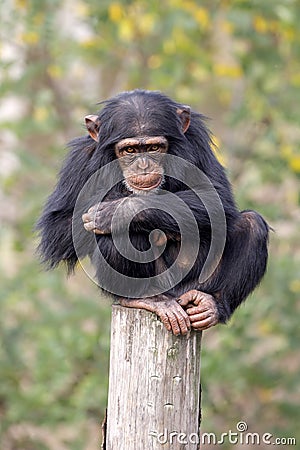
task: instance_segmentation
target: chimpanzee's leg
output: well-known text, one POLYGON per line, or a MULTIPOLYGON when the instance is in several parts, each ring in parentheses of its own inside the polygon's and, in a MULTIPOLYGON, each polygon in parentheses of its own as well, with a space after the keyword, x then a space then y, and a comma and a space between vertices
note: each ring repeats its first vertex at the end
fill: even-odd
POLYGON ((261 216, 254 211, 243 211, 238 220, 234 225, 227 238, 223 256, 219 266, 210 279, 196 289, 187 292, 180 296, 179 302, 186 310, 191 322, 192 328, 200 330, 205 329, 217 323, 225 323, 230 317, 234 311, 258 284, 265 273, 267 261, 268 251, 267 247, 269 227, 261 216))

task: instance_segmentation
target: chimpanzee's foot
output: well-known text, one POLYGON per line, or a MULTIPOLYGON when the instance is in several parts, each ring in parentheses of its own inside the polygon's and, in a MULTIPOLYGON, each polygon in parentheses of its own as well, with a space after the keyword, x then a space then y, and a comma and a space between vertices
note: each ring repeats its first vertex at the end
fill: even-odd
POLYGON ((120 304, 123 306, 142 309, 156 313, 169 332, 172 331, 174 335, 186 335, 190 329, 191 325, 188 314, 184 310, 178 303, 176 299, 162 295, 141 299, 126 299, 124 298, 120 299, 120 304))
POLYGON ((196 290, 191 290, 180 296, 178 301, 180 305, 184 307, 188 315, 193 329, 201 331, 201 330, 205 330, 217 324, 219 320, 219 316, 218 311, 214 297, 206 293, 196 290))

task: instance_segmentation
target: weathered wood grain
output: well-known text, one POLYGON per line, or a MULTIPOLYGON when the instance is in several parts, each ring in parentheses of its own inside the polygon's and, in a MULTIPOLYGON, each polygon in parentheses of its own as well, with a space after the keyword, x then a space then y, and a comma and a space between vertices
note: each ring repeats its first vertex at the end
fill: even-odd
POLYGON ((200 400, 201 396, 200 379, 200 357, 201 333, 191 332, 189 336, 182 336, 176 337, 166 330, 154 314, 142 310, 125 308, 120 306, 113 306, 112 313, 109 390, 107 421, 106 450, 166 450, 197 449, 200 421, 200 400))

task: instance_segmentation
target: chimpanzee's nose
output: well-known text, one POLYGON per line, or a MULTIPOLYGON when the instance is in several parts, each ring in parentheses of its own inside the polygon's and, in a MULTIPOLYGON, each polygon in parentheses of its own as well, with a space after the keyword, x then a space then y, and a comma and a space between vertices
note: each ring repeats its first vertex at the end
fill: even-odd
POLYGON ((140 157, 139 160, 139 167, 141 170, 145 170, 149 167, 148 158, 146 157, 140 157))

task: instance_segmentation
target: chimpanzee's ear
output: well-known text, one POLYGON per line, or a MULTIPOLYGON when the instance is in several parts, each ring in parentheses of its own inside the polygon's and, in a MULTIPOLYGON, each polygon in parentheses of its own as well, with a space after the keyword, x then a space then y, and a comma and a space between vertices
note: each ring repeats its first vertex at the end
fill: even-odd
POLYGON ((93 140, 94 140, 97 142, 99 142, 99 135, 100 121, 98 116, 96 115, 88 115, 85 117, 85 121, 86 127, 89 133, 93 140))
POLYGON ((179 108, 177 108, 177 113, 181 121, 182 127, 182 132, 185 133, 188 129, 190 125, 191 115, 191 109, 190 107, 186 105, 183 105, 179 108))

